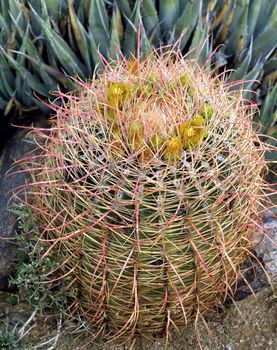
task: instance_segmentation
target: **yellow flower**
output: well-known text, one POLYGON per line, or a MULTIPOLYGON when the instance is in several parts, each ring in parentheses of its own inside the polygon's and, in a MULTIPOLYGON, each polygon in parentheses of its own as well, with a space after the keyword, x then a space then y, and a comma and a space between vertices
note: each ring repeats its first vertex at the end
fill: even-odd
POLYGON ((182 154, 183 147, 181 138, 179 137, 174 137, 167 142, 166 147, 164 152, 164 156, 166 160, 171 161, 175 161, 181 158, 182 154))
POLYGON ((192 119, 181 124, 179 128, 179 133, 182 140, 182 145, 186 148, 193 146, 197 146, 203 139, 207 134, 206 127, 205 129, 204 123, 205 123, 204 119, 201 115, 197 114, 192 118, 192 119))
POLYGON ((210 119, 212 117, 213 113, 213 109, 212 105, 208 103, 204 103, 201 109, 200 110, 200 115, 207 119, 210 119))
POLYGON ((107 100, 109 105, 113 108, 122 108, 124 104, 130 95, 132 89, 130 85, 126 83, 122 82, 111 82, 108 84, 107 93, 107 100))

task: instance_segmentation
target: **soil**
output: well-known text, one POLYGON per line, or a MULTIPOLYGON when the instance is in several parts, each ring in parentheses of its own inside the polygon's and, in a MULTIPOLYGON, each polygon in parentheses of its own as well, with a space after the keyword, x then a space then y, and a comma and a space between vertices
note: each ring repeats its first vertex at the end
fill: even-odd
MULTIPOLYGON (((214 311, 208 318, 206 324, 200 320, 197 325, 197 331, 199 338, 199 343, 193 325, 189 325, 178 334, 174 334, 170 340, 167 349, 170 350, 195 350, 200 348, 199 344, 200 343, 203 350, 272 350, 277 349, 277 284, 275 283, 272 287, 264 289, 255 295, 250 296, 240 301, 231 304, 227 303, 223 308, 214 311)), ((47 317, 37 314, 29 326, 34 326, 21 343, 15 343, 15 347, 2 347, 1 350, 49 349, 66 350, 95 350, 100 349, 100 345, 94 345, 89 343, 89 338, 85 336, 83 332, 73 331, 74 324, 66 323, 61 327, 61 335, 56 337, 59 326, 55 317, 47 317), (54 348, 53 346, 54 340, 58 340, 54 348), (45 346, 38 346, 38 345, 46 342, 45 346)), ((8 320, 11 323, 26 322, 31 313, 31 309, 23 303, 17 305, 15 297, 8 293, 2 293, 0 296, 0 318, 8 320)), ((133 350, 161 350, 166 348, 166 341, 163 339, 158 339, 154 343, 143 340, 138 340, 134 346, 133 350)), ((117 350, 130 349, 129 345, 124 347, 118 347, 117 350)), ((113 349, 110 347, 105 347, 106 350, 113 349)), ((0 334, 0 345, 1 343, 1 332, 0 334)))

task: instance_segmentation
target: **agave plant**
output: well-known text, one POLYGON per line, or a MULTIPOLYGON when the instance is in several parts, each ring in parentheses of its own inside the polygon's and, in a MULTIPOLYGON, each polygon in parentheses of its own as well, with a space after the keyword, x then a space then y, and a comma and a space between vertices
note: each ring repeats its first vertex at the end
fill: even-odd
POLYGON ((41 234, 36 245, 43 248, 41 260, 42 272, 45 258, 59 261, 59 266, 48 273, 46 283, 66 282, 65 291, 73 288, 76 294, 68 308, 69 313, 80 316, 95 341, 123 343, 139 336, 147 337, 170 336, 172 330, 203 318, 214 305, 222 303, 227 295, 231 296, 238 277, 240 264, 253 248, 255 228, 259 225, 259 211, 264 203, 267 187, 262 178, 266 165, 263 155, 267 148, 259 139, 252 127, 251 118, 255 107, 249 104, 246 109, 241 92, 230 91, 230 87, 198 66, 197 60, 185 59, 178 53, 167 50, 161 54, 153 53, 141 62, 133 57, 129 61, 124 58, 106 65, 104 72, 89 83, 79 81, 80 89, 76 95, 61 95, 62 105, 52 105, 56 114, 50 130, 33 130, 39 143, 43 139, 42 154, 26 158, 26 171, 30 172, 33 180, 27 186, 28 203, 36 216, 41 234))
POLYGON ((2 0, 0 4, 0 20, 2 24, 0 61, 2 73, 1 77, 2 85, 0 105, 7 115, 13 106, 21 110, 28 110, 37 106, 45 108, 33 94, 34 91, 38 96, 46 98, 50 90, 57 89, 57 83, 67 90, 76 87, 69 76, 77 76, 83 79, 90 77, 96 68, 101 69, 102 63, 100 59, 99 52, 105 57, 115 59, 119 48, 126 55, 136 52, 139 22, 141 25, 141 44, 142 50, 146 55, 153 46, 163 43, 172 43, 188 27, 187 35, 183 40, 183 47, 191 38, 201 11, 200 5, 201 1, 190 2, 176 5, 166 1, 161 2, 159 18, 153 1, 140 1, 133 2, 125 0, 116 1, 88 0, 78 1, 46 1, 37 0, 30 2, 22 0, 11 0, 7 2, 2 0), (173 32, 176 18, 179 18, 176 27, 173 32), (191 13, 195 14, 192 21, 191 13))
MULTIPOLYGON (((275 34, 277 27, 277 6, 276 1, 270 1, 266 2, 258 0, 238 0, 234 1, 217 1, 217 5, 222 10, 218 13, 218 17, 214 22, 212 26, 212 30, 215 34, 215 42, 218 44, 224 44, 224 49, 221 53, 223 57, 225 56, 227 66, 235 70, 229 77, 228 81, 243 80, 247 81, 243 85, 245 90, 244 95, 245 98, 253 98, 261 105, 260 112, 255 115, 254 121, 261 126, 261 131, 269 136, 267 142, 276 144, 277 130, 276 122, 277 120, 276 108, 277 104, 277 93, 276 80, 277 62, 276 58, 277 38, 275 34), (255 98, 251 90, 255 90, 257 94, 255 98), (257 82, 258 79, 262 82, 261 87, 257 82)), ((276 153, 269 155, 276 157, 276 153)))

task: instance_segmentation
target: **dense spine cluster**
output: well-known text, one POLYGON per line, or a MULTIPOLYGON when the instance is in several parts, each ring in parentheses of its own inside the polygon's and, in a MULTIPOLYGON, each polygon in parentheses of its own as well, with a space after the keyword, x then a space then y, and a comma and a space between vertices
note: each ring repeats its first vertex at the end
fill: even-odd
POLYGON ((230 295, 239 273, 239 265, 253 247, 253 235, 259 222, 260 203, 266 187, 262 178, 265 162, 263 158, 264 147, 252 129, 250 117, 253 107, 244 104, 240 93, 229 93, 227 87, 217 78, 212 78, 193 61, 187 60, 170 51, 158 56, 154 53, 141 63, 135 59, 107 64, 105 73, 88 84, 80 82, 80 92, 76 95, 61 96, 61 100, 68 99, 59 107, 53 107, 56 112, 51 129, 39 134, 43 137, 42 156, 30 160, 28 164, 33 180, 28 186, 29 201, 36 212, 41 231, 40 241, 46 242, 45 256, 59 257, 61 267, 52 273, 54 279, 66 279, 69 288, 75 288, 77 295, 69 309, 73 314, 82 316, 88 327, 94 330, 95 337, 104 341, 124 342, 136 336, 169 336, 171 330, 188 322, 200 318, 230 295))

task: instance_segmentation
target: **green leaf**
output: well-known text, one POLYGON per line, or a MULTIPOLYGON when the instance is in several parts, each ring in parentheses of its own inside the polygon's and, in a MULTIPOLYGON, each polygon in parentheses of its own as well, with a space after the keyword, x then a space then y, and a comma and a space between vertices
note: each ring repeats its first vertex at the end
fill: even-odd
POLYGON ((15 103, 15 100, 13 96, 8 102, 6 106, 5 105, 4 116, 7 116, 9 114, 13 107, 15 103))
POLYGON ((8 25, 7 25, 5 20, 3 16, 2 16, 0 12, 0 25, 1 31, 5 30, 7 33, 8 29, 8 25))
MULTIPOLYGON (((185 8, 185 7, 187 4, 189 0, 179 0, 179 9, 181 13, 185 8)), ((212 0, 207 0, 209 2, 212 0)))
POLYGON ((0 110, 2 110, 6 107, 7 103, 7 101, 3 99, 2 98, 1 96, 0 99, 0 110))
POLYGON ((56 22, 57 22, 62 18, 64 10, 66 9, 65 4, 63 0, 58 1, 56 0, 46 0, 48 1, 44 1, 48 12, 50 17, 56 22))
POLYGON ((234 6, 235 0, 231 0, 223 1, 225 0, 221 0, 219 1, 218 1, 215 7, 215 10, 216 14, 215 19, 212 25, 213 30, 214 29, 216 28, 215 37, 217 39, 223 37, 221 36, 226 37, 226 35, 229 29, 230 25, 230 15, 231 17, 234 10, 235 4, 234 6))
MULTIPOLYGON (((277 126, 275 126, 274 128, 273 126, 273 131, 270 136, 266 139, 263 141, 267 144, 271 146, 272 146, 272 150, 268 151, 265 152, 265 158, 270 161, 275 162, 277 163, 277 150, 276 152, 277 146, 277 126)), ((275 124, 277 121, 277 112, 276 110, 275 115, 272 119, 274 118, 275 120, 275 124)))
POLYGON ((111 35, 109 49, 109 57, 112 59, 116 59, 117 53, 120 48, 122 38, 123 34, 123 28, 121 18, 121 14, 119 9, 117 5, 115 4, 113 8, 113 11, 111 25, 111 35))
MULTIPOLYGON (((23 88, 24 83, 24 79, 21 74, 16 74, 15 77, 15 82, 16 98, 20 100, 23 94, 24 96, 26 91, 23 88)), ((16 58, 16 60, 19 66, 24 66, 25 62, 25 57, 22 55, 18 55, 16 58)), ((25 50, 24 45, 27 39, 26 36, 25 36, 22 42, 22 44, 20 50, 21 52, 25 52, 25 50)))
POLYGON ((268 23, 268 21, 271 15, 275 10, 277 6, 277 5, 276 1, 260 1, 260 14, 257 21, 256 27, 254 33, 254 39, 262 32, 267 25, 268 23))
POLYGON ((2 96, 8 99, 10 99, 13 95, 14 97, 14 90, 12 86, 10 85, 10 81, 8 81, 7 77, 4 70, 2 70, 2 66, 0 63, 0 89, 2 96))
POLYGON ((10 22, 10 13, 9 15, 10 8, 9 1, 7 4, 7 0, 1 0, 0 4, 1 14, 2 15, 4 19, 6 24, 8 25, 10 22))
POLYGON ((168 31, 175 23, 179 15, 179 0, 159 0, 159 16, 161 24, 161 27, 164 32, 168 31))
MULTIPOLYGON (((49 90, 53 89, 56 85, 56 80, 55 80, 49 76, 49 75, 45 69, 42 65, 42 58, 40 54, 38 52, 33 42, 29 37, 29 27, 28 27, 26 32, 22 32, 24 31, 19 27, 17 27, 18 34, 22 41, 22 49, 19 50, 21 51, 15 51, 11 50, 11 52, 13 52, 20 56, 22 58, 26 58, 31 57, 33 58, 32 62, 34 65, 32 66, 36 69, 35 70, 49 90), (25 54, 25 53, 25 52, 29 54, 25 54)), ((57 77, 57 75, 54 76, 57 77)))
POLYGON ((10 99, 14 94, 14 75, 11 71, 10 66, 7 61, 5 57, 5 52, 3 48, 1 46, 0 55, 0 90, 2 94, 5 98, 10 99))
POLYGON ((153 0, 143 0, 142 3, 142 17, 144 25, 146 31, 149 36, 152 35, 155 42, 157 42, 160 37, 159 19, 156 7, 153 2, 153 0))
POLYGON ((249 7, 248 18, 248 41, 249 41, 253 38, 254 34, 258 19, 261 13, 262 13, 261 10, 262 1, 258 0, 252 0, 250 3, 249 7))
POLYGON ((67 72, 69 74, 73 76, 79 75, 83 80, 88 75, 88 71, 86 67, 82 64, 75 54, 62 37, 55 32, 52 28, 47 26, 43 20, 37 15, 32 7, 32 11, 35 13, 49 44, 55 54, 55 55, 62 65, 67 72))
POLYGON ((277 100, 277 84, 275 84, 275 85, 271 91, 267 93, 266 97, 264 101, 263 106, 260 113, 259 120, 262 123, 263 127, 263 132, 266 134, 270 127, 272 127, 276 122, 276 113, 273 112, 276 110, 277 100))
POLYGON ((50 112, 50 108, 46 105, 40 101, 34 96, 33 95, 32 100, 35 106, 37 106, 41 111, 45 113, 49 113, 50 112))
POLYGON ((142 58, 146 58, 150 53, 153 48, 153 47, 150 42, 148 38, 147 34, 144 27, 142 23, 141 22, 140 35, 141 33, 140 40, 140 48, 141 56, 142 58))
POLYGON ((23 10, 24 5, 18 0, 8 0, 9 6, 9 13, 11 17, 15 19, 18 24, 21 28, 26 29, 26 22, 24 21, 23 10))
POLYGON ((201 7, 201 0, 195 0, 192 2, 188 2, 188 3, 185 9, 179 18, 177 19, 174 32, 175 40, 177 40, 180 38, 181 34, 184 34, 181 40, 181 46, 180 44, 181 51, 185 47, 191 36, 192 32, 193 32, 198 20, 198 17, 199 11, 201 7))
POLYGON ((71 0, 68 0, 68 8, 70 19, 71 24, 77 45, 82 58, 86 65, 90 73, 92 72, 92 66, 90 60, 88 49, 88 35, 83 26, 76 15, 71 0))
POLYGON ((31 89, 35 91, 43 96, 48 96, 48 90, 46 86, 38 81, 26 68, 21 65, 11 56, 7 53, 5 53, 5 55, 7 59, 10 64, 22 77, 22 78, 27 80, 27 82, 31 89))
POLYGON ((130 9, 129 1, 127 0, 118 0, 118 5, 125 18, 131 18, 132 14, 131 7, 130 9))
POLYGON ((141 4, 141 0, 137 0, 135 4, 132 14, 130 19, 126 18, 128 22, 125 32, 124 40, 123 45, 123 53, 128 57, 132 54, 136 54, 137 49, 138 29, 139 24, 141 19, 140 8, 141 4))
POLYGON ((107 54, 109 46, 109 26, 108 15, 106 10, 104 0, 92 0, 90 5, 89 16, 89 27, 94 39, 94 41, 100 52, 105 55, 107 54))
POLYGON ((259 59, 264 59, 269 53, 273 51, 273 49, 277 47, 277 34, 276 36, 277 30, 277 5, 276 5, 270 17, 266 26, 262 32, 260 33, 256 39, 253 44, 253 62, 255 62, 259 59))
POLYGON ((94 63, 95 70, 98 72, 102 71, 103 67, 103 65, 100 59, 100 54, 93 35, 91 31, 89 30, 88 36, 90 48, 89 53, 90 51, 91 58, 94 63))
POLYGON ((44 20, 48 27, 49 25, 50 27, 50 17, 48 13, 48 10, 46 2, 44 0, 40 0, 40 12, 38 12, 38 13, 43 20, 44 20))
POLYGON ((228 39, 228 42, 226 46, 226 51, 227 55, 234 55, 237 57, 241 50, 244 46, 247 39, 247 24, 249 4, 249 0, 236 0, 236 7, 231 26, 230 27, 230 35, 228 39))
MULTIPOLYGON (((15 52, 14 53, 23 55, 33 64, 35 68, 39 69, 39 73, 42 77, 45 75, 41 75, 43 70, 44 71, 49 75, 53 77, 62 84, 68 89, 72 89, 72 90, 76 88, 76 85, 72 83, 72 80, 68 77, 52 66, 50 66, 44 63, 39 59, 39 60, 34 59, 32 56, 25 54, 21 52, 11 50, 11 52, 15 52)), ((55 85, 54 89, 56 87, 56 83, 55 85)), ((46 85, 49 87, 49 84, 46 85)))
POLYGON ((31 0, 31 4, 33 8, 36 12, 37 13, 41 16, 41 12, 42 12, 41 8, 43 4, 42 5, 42 0, 31 0))
POLYGON ((241 89, 243 89, 243 98, 246 99, 250 99, 252 92, 251 90, 253 85, 254 85, 261 74, 262 72, 263 63, 262 62, 258 62, 253 69, 249 72, 243 77, 243 81, 241 84, 237 84, 229 88, 229 91, 233 91, 241 89))
POLYGON ((277 57, 274 57, 269 60, 269 61, 265 63, 264 68, 264 76, 266 76, 274 72, 277 72, 277 57))
POLYGON ((261 76, 262 72, 263 63, 262 62, 258 62, 255 66, 249 73, 244 76, 245 83, 242 84, 242 88, 246 91, 243 92, 243 98, 248 99, 250 99, 252 94, 252 88, 256 81, 261 76))
POLYGON ((189 53, 188 58, 197 58, 197 60, 200 65, 204 65, 212 51, 211 43, 210 42, 210 38, 208 37, 209 31, 209 25, 207 22, 203 28, 203 26, 201 22, 201 16, 199 16, 199 22, 193 35, 192 42, 189 49, 190 55, 189 53))
POLYGON ((252 55, 252 45, 250 45, 250 46, 245 57, 242 62, 238 65, 238 68, 234 70, 231 74, 228 79, 230 81, 234 81, 244 79, 245 75, 246 75, 251 61, 252 55))

